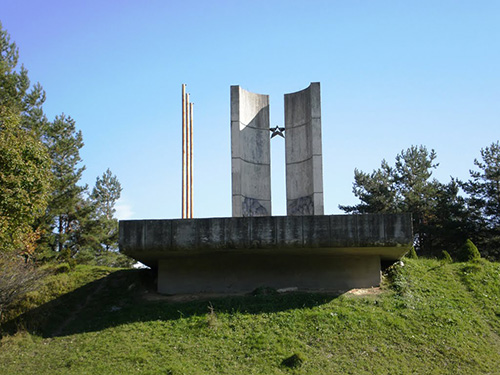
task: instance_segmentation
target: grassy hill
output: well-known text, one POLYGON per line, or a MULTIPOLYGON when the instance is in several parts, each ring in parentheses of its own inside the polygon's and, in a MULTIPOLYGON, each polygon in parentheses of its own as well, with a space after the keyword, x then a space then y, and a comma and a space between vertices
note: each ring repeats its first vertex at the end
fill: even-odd
POLYGON ((100 267, 83 267, 48 277, 42 289, 32 294, 17 307, 28 312, 3 326, 4 334, 0 344, 0 374, 314 374, 500 374, 500 264, 484 261, 465 263, 445 263, 437 260, 405 259, 403 266, 392 267, 385 276, 382 288, 355 291, 338 296, 294 293, 281 295, 265 290, 250 296, 216 298, 200 301, 173 301, 154 294, 147 272, 134 270, 116 270, 100 267))

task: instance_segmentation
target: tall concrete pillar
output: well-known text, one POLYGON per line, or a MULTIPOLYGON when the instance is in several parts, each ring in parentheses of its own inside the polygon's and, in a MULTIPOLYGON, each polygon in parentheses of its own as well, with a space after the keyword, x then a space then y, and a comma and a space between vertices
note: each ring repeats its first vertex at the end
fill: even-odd
POLYGON ((286 94, 284 99, 285 117, 286 186, 287 196, 287 215, 291 216, 310 215, 324 215, 322 161, 321 117, 320 82, 314 82, 306 89, 294 93, 286 94))
POLYGON ((269 96, 252 93, 243 89, 239 86, 231 86, 231 143, 232 165, 232 217, 271 216, 271 179, 270 175, 269 96))

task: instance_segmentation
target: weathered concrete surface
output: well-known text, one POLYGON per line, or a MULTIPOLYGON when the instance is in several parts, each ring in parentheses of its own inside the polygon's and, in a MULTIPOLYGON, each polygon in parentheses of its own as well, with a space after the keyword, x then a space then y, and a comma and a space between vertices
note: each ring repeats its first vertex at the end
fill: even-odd
POLYGON ((285 95, 285 124, 286 180, 287 202, 287 215, 291 216, 302 215, 324 215, 323 193, 321 122, 321 111, 320 82, 311 83, 309 87, 301 91, 285 95))
POLYGON ((355 288, 362 288, 380 285, 380 260, 378 256, 337 256, 329 254, 275 254, 263 252, 255 253, 224 253, 205 254, 195 257, 179 257, 159 260, 158 283, 158 292, 168 294, 213 293, 239 293, 250 292, 259 287, 286 288, 291 288, 303 291, 343 291, 355 288))
POLYGON ((169 294, 211 292, 248 292, 260 286, 268 286, 277 288, 296 287, 300 290, 332 290, 376 286, 380 280, 380 260, 397 260, 407 252, 412 242, 411 215, 400 214, 386 215, 367 215, 300 216, 157 220, 120 221, 120 251, 158 270, 158 287, 160 292, 169 294))
POLYGON ((271 179, 270 175, 269 96, 252 93, 243 89, 239 86, 231 86, 231 143, 232 165, 232 217, 271 216, 271 179))

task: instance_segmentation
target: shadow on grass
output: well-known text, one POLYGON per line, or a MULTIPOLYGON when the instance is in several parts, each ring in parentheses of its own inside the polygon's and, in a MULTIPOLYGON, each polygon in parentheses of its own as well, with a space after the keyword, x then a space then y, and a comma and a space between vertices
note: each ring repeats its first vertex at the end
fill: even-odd
POLYGON ((45 338, 63 336, 79 333, 99 331, 107 328, 135 322, 168 321, 194 316, 204 316, 214 311, 218 313, 235 313, 256 314, 283 311, 300 308, 308 308, 328 303, 338 296, 333 294, 302 293, 298 292, 281 294, 265 291, 261 294, 219 297, 202 297, 197 300, 186 302, 174 302, 157 294, 152 270, 122 270, 114 272, 103 278, 87 284, 69 293, 63 295, 26 313, 15 319, 3 324, 0 332, 12 334, 22 329, 45 338))

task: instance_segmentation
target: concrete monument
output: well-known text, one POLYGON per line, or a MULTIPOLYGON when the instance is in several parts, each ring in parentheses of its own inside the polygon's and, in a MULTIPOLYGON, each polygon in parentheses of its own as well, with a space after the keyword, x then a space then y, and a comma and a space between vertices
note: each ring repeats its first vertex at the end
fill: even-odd
POLYGON ((307 89, 285 95, 285 127, 269 129, 269 96, 250 93, 238 86, 231 86, 232 218, 119 221, 120 251, 136 259, 158 271, 158 292, 168 294, 203 293, 246 293, 260 287, 267 287, 311 291, 340 291, 379 285, 381 264, 394 262, 408 251, 413 241, 411 214, 324 215, 323 200, 320 83, 312 83, 307 89), (287 216, 271 216, 270 155, 270 129, 273 135, 285 133, 287 209, 287 216))

